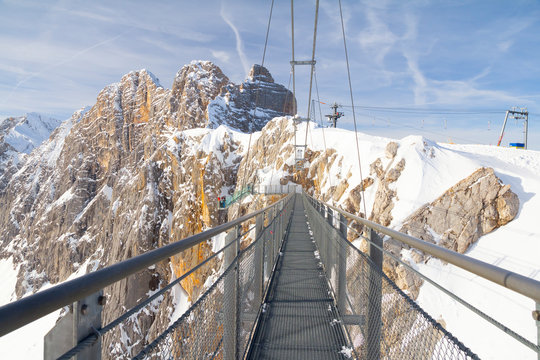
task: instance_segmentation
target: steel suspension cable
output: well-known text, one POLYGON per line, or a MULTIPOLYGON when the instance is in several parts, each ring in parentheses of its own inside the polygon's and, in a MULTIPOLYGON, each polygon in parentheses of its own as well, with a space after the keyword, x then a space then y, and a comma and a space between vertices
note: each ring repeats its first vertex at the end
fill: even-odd
POLYGON ((342 9, 341 0, 338 0, 340 15, 343 40, 347 69, 348 80, 349 86, 352 109, 354 125, 356 145, 357 151, 358 163, 360 175, 362 197, 362 201, 364 210, 365 217, 367 218, 367 214, 365 202, 365 193, 363 183, 363 178, 361 166, 360 151, 359 146, 357 126, 356 119, 353 95, 351 77, 350 73, 350 69, 346 39, 342 9))
MULTIPOLYGON (((315 86, 319 111, 319 115, 321 122, 321 127, 322 131, 324 148, 326 154, 327 148, 325 137, 325 132, 323 123, 322 112, 320 104, 321 104, 319 93, 317 77, 317 74, 315 70, 314 74, 315 86)), ((331 187, 332 185, 332 177, 330 176, 328 177, 330 185, 331 187)))
POLYGON ((310 115, 311 117, 310 110, 311 103, 312 87, 313 79, 315 67, 314 61, 315 62, 316 41, 317 31, 318 20, 319 6, 319 0, 316 0, 315 19, 314 24, 313 41, 312 52, 311 65, 310 80, 308 100, 307 121, 306 127, 305 142, 307 148, 307 140, 309 125, 310 115))
POLYGON ((293 90, 293 98, 295 102, 295 114, 293 114, 294 139, 294 145, 293 154, 295 161, 294 167, 296 172, 296 162, 297 140, 297 126, 295 118, 297 114, 298 110, 296 102, 295 81, 295 67, 294 63, 295 59, 295 45, 294 38, 295 40, 294 29, 294 0, 291 0, 291 39, 292 51, 291 58, 292 56, 291 65, 292 78, 293 90))
POLYGON ((295 45, 294 24, 294 0, 291 0, 291 28, 292 48, 292 59, 291 63, 292 69, 292 75, 293 91, 293 95, 294 99, 296 99, 295 86, 295 68, 294 64, 295 58, 295 45))
MULTIPOLYGON (((290 90, 291 81, 292 77, 292 72, 290 72, 289 80, 288 82, 287 91, 282 112, 285 113, 286 107, 287 102, 290 90)), ((272 185, 273 176, 275 171, 275 167, 273 164, 272 167, 269 185, 272 185)), ((295 99, 293 99, 293 102, 295 102, 295 99)))
MULTIPOLYGON (((271 5, 270 11, 268 19, 265 41, 262 58, 261 65, 261 71, 259 71, 257 82, 255 105, 253 112, 253 119, 255 119, 256 112, 258 104, 260 93, 260 84, 261 80, 260 77, 262 69, 264 66, 265 59, 268 41, 271 22, 273 11, 274 4, 274 0, 272 0, 271 5)), ((249 163, 250 150, 252 138, 252 134, 251 130, 250 132, 247 151, 246 158, 246 168, 249 163)), ((241 188, 245 187, 245 182, 247 177, 245 173, 243 179, 241 188)), ((257 76, 256 72, 254 75, 257 76)))

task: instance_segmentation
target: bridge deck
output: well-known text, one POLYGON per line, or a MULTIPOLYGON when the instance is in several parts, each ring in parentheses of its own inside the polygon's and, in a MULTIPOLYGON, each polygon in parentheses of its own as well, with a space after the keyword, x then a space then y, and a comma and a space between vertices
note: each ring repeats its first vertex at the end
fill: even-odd
POLYGON ((310 236, 303 203, 300 196, 296 196, 291 226, 284 244, 283 254, 279 259, 274 278, 270 286, 269 297, 257 332, 253 340, 250 358, 257 359, 343 359, 344 355, 339 352, 347 343, 328 285, 325 275, 315 254, 316 246, 310 236))

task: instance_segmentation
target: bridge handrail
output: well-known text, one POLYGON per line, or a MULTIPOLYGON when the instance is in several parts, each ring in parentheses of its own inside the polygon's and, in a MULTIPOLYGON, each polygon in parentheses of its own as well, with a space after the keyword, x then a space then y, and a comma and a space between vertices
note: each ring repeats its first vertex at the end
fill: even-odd
POLYGON ((507 288, 540 303, 540 281, 535 280, 519 274, 450 250, 389 228, 347 212, 341 209, 318 200, 306 193, 303 193, 309 198, 322 203, 329 208, 368 227, 433 256, 439 259, 447 262, 507 288))
POLYGON ((0 336, 7 334, 58 309, 68 305, 80 299, 90 295, 120 280, 147 268, 156 263, 164 260, 236 226, 247 221, 289 199, 293 195, 290 195, 273 204, 229 222, 162 247, 109 266, 44 290, 37 293, 0 307, 0 318, 2 322, 0 326, 0 336))

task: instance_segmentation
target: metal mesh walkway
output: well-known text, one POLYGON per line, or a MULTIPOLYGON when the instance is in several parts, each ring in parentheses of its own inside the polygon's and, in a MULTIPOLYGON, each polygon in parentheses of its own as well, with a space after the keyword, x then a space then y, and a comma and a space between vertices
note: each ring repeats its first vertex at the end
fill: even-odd
POLYGON ((344 355, 339 352, 347 343, 322 266, 315 253, 316 249, 315 243, 310 236, 303 203, 301 197, 297 196, 295 200, 295 207, 290 228, 284 244, 282 255, 278 262, 261 322, 253 340, 250 358, 257 359, 343 359, 344 355))

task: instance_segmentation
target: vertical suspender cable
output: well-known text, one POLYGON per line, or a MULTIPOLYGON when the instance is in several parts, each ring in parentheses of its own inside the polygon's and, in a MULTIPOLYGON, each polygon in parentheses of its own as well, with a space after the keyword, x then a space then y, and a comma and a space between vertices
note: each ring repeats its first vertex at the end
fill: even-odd
MULTIPOLYGON (((261 64, 261 67, 264 67, 266 52, 268 41, 271 22, 274 4, 274 0, 272 0, 271 5, 268 21, 266 34, 264 47, 261 64)), ((256 112, 258 104, 259 99, 260 87, 260 77, 259 75, 257 84, 256 95, 255 106, 253 112, 253 119, 255 119, 256 112)), ((249 163, 250 150, 252 137, 252 132, 250 132, 247 151, 246 158, 246 168, 249 163)), ((247 178, 245 173, 243 179, 241 188, 243 188, 245 184, 246 178, 247 178)), ((257 76, 257 74, 254 75, 257 76)))
POLYGON ((315 71, 314 75, 316 91, 318 106, 319 111, 319 115, 321 122, 321 127, 323 136, 323 140, 325 151, 326 149, 326 144, 324 128, 322 114, 322 112, 320 104, 321 104, 320 99, 318 85, 316 73, 315 71))
POLYGON ((314 73, 315 64, 314 63, 315 59, 316 43, 317 28, 318 22, 319 4, 319 0, 316 0, 315 18, 314 27, 313 40, 311 64, 311 69, 310 80, 309 91, 308 102, 307 119, 305 139, 305 144, 307 147, 307 139, 309 126, 310 114, 311 99, 312 89, 312 85, 314 73))
MULTIPOLYGON (((325 132, 323 122, 322 112, 320 104, 321 104, 319 93, 317 78, 316 72, 315 70, 314 75, 315 84, 317 99, 319 112, 319 116, 321 121, 321 128, 323 137, 323 141, 325 153, 326 153, 327 147, 325 137, 325 132)), ((330 175, 328 178, 330 185, 331 187, 332 185, 332 178, 330 175)))
MULTIPOLYGON (((295 104, 296 111, 294 115, 297 115, 298 110, 296 102, 295 83, 295 67, 294 63, 295 59, 295 45, 294 38, 295 40, 294 29, 294 0, 291 0, 291 31, 292 57, 291 64, 293 91, 293 97, 295 104)), ((294 136, 294 148, 293 152, 295 160, 295 169, 296 167, 296 162, 297 140, 296 132, 297 128, 296 123, 293 116, 294 136)))
MULTIPOLYGON (((346 40, 344 25, 343 16, 342 11, 341 0, 338 0, 339 6, 340 15, 343 40, 347 69, 348 79, 350 94, 354 124, 357 153, 361 184, 363 184, 363 179, 361 165, 359 143, 358 138, 357 127, 354 104, 352 87, 349 62, 346 40)), ((367 218, 367 215, 365 201, 365 195, 363 185, 362 187, 362 199, 365 217, 367 218)))
MULTIPOLYGON (((295 59, 295 45, 294 24, 294 0, 291 0, 291 28, 292 48, 292 59, 291 63, 292 69, 292 80, 293 88, 292 86, 293 91, 293 95, 294 99, 296 99, 295 86, 295 67, 294 63, 295 59)), ((298 110, 297 108, 296 111, 298 110)))

